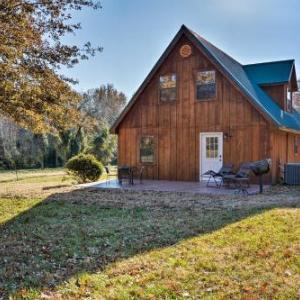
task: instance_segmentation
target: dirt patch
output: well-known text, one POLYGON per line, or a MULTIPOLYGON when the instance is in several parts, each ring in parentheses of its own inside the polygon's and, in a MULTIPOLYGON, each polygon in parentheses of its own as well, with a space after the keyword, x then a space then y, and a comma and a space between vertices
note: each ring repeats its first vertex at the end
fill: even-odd
POLYGON ((9 183, 0 183, 0 198, 12 198, 10 199, 19 198, 43 198, 47 197, 52 194, 64 192, 71 192, 75 188, 66 184, 61 185, 56 183, 47 183, 47 185, 39 183, 33 183, 11 182, 9 183))

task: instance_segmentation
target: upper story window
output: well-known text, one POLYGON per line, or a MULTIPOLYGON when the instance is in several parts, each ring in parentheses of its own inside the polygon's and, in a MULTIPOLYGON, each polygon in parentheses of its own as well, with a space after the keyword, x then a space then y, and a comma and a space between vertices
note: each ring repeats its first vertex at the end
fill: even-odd
POLYGON ((163 102, 167 102, 176 101, 176 74, 173 73, 168 75, 160 76, 159 81, 159 93, 160 101, 163 102))
POLYGON ((216 97, 216 75, 214 70, 209 70, 211 71, 201 71, 197 72, 196 79, 196 99, 199 100, 208 100, 216 97))
POLYGON ((287 111, 291 112, 292 110, 292 93, 289 89, 288 87, 287 90, 287 111))

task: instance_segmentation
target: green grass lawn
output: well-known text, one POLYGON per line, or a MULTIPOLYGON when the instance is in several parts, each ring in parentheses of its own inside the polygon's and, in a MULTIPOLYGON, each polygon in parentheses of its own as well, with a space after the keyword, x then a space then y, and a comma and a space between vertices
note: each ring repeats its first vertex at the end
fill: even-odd
MULTIPOLYGON (((54 168, 52 169, 48 169, 40 170, 42 169, 20 170, 18 172, 18 180, 16 180, 16 174, 12 171, 0 171, 0 198, 44 198, 49 195, 55 193, 59 192, 68 188, 72 188, 76 184, 75 180, 68 175, 65 169, 61 168, 54 168)), ((106 179, 105 171, 99 179, 100 180, 106 179)), ((112 172, 115 173, 117 168, 111 168, 112 172)))
POLYGON ((16 172, 12 170, 0 170, 0 183, 27 179, 30 178, 50 177, 53 176, 57 177, 58 176, 63 176, 66 174, 65 169, 61 168, 48 168, 44 169, 34 169, 18 170, 16 176, 16 172))
POLYGON ((49 169, 44 172, 40 170, 24 170, 19 172, 19 179, 16 181, 14 176, 12 172, 6 171, 0 173, 0 198, 7 198, 11 199, 20 198, 43 198, 51 194, 67 187, 71 187, 74 183, 74 182, 66 173, 63 169, 49 169))
POLYGON ((85 272, 69 281, 61 287, 52 296, 60 298, 74 298, 78 299, 88 297, 96 299, 214 299, 299 299, 300 293, 300 210, 276 209, 246 219, 206 235, 199 235, 193 238, 182 241, 177 245, 152 251, 117 263, 109 266, 102 272, 95 273, 85 272))
MULTIPOLYGON (((300 294, 300 208, 272 209, 278 204, 272 204, 267 208, 253 205, 255 198, 221 199, 170 193, 150 193, 83 191, 73 191, 59 189, 44 197, 39 197, 39 189, 33 196, 0 198, 0 297, 16 299, 298 299, 300 294), (240 203, 236 208, 233 203, 240 203)), ((297 191, 291 191, 294 202, 291 206, 298 206, 297 191)), ((43 182, 39 181, 38 186, 49 185, 49 181, 43 182)), ((261 203, 262 198, 257 197, 257 203, 261 203)), ((282 203, 289 205, 284 197, 282 203)), ((280 199, 278 192, 275 199, 280 199)))
MULTIPOLYGON (((0 183, 11 182, 23 181, 28 182, 39 182, 39 180, 43 180, 47 179, 50 181, 54 179, 55 180, 61 179, 67 175, 66 170, 67 169, 61 168, 47 168, 43 169, 28 169, 18 170, 17 173, 13 170, 0 170, 0 183)), ((117 167, 113 166, 109 168, 111 169, 110 170, 113 174, 116 173, 116 168, 117 167)), ((103 174, 101 178, 99 180, 105 178, 105 174, 103 174)))

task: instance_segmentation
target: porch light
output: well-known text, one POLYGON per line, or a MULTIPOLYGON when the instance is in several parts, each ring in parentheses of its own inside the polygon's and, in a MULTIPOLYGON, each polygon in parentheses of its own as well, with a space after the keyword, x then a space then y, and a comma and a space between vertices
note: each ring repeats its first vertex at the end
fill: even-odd
POLYGON ((224 140, 227 140, 233 136, 231 134, 226 132, 225 134, 224 132, 224 140))

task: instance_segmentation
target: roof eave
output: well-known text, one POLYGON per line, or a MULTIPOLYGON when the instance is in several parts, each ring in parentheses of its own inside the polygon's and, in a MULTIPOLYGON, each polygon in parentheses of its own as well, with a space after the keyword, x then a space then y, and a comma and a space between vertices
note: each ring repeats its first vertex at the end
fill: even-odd
POLYGON ((290 81, 286 81, 286 80, 284 81, 273 82, 271 83, 272 82, 266 83, 257 83, 258 85, 263 87, 268 86, 272 86, 286 84, 290 81))
POLYGON ((280 125, 279 130, 281 130, 289 133, 300 134, 300 130, 293 129, 281 126, 280 125))
POLYGON ((296 71, 295 64, 295 60, 293 60, 293 64, 289 75, 289 83, 291 82, 292 86, 293 84, 294 89, 291 91, 295 92, 298 91, 299 88, 298 85, 296 71))
POLYGON ((125 116, 130 109, 133 105, 140 94, 151 79, 154 74, 158 69, 161 65, 164 60, 170 53, 173 47, 185 32, 186 32, 187 28, 185 25, 182 25, 180 29, 177 33, 173 39, 169 44, 166 49, 160 57, 159 59, 153 67, 150 72, 146 78, 142 83, 136 92, 132 97, 113 125, 112 125, 110 129, 110 133, 115 134, 117 134, 117 131, 118 127, 125 116))

